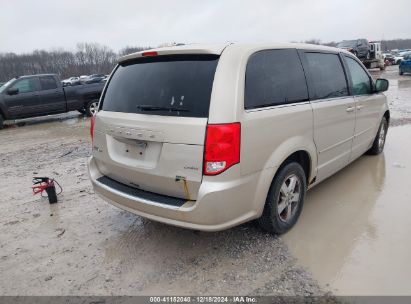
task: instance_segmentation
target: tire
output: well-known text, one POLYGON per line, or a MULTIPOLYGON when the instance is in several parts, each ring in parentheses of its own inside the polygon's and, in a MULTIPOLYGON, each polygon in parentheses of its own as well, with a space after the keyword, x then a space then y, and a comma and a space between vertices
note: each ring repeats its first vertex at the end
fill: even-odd
POLYGON ((99 102, 100 101, 96 99, 94 100, 88 101, 85 107, 85 114, 90 117, 94 115, 97 111, 97 107, 99 102))
POLYGON ((385 117, 383 117, 381 121, 380 126, 377 133, 372 146, 368 151, 368 154, 374 155, 378 155, 379 154, 383 151, 385 144, 386 137, 388 129, 388 123, 385 117))
POLYGON ((403 72, 400 67, 399 71, 399 75, 403 75, 403 72))
POLYGON ((270 233, 279 234, 283 234, 293 227, 297 221, 300 215, 302 210, 306 192, 306 177, 303 168, 297 162, 291 162, 281 168, 274 178, 267 196, 262 216, 258 220, 259 226, 270 233), (294 181, 294 187, 291 186, 292 181, 294 181), (282 211, 278 208, 282 205, 282 211), (297 192, 299 197, 296 199, 297 192))
POLYGON ((0 113, 0 130, 4 128, 4 119, 2 115, 0 113))

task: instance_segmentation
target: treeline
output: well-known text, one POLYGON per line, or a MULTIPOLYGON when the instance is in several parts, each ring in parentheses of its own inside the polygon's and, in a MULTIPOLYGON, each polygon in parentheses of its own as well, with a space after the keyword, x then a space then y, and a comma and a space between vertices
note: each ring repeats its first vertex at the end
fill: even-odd
POLYGON ((396 39, 394 40, 383 40, 381 41, 383 50, 404 49, 411 49, 411 39, 396 39))
POLYGON ((63 79, 71 76, 88 75, 95 73, 109 74, 114 67, 118 58, 123 55, 147 49, 147 47, 125 47, 117 53, 110 48, 106 46, 95 43, 78 43, 74 52, 59 49, 51 51, 37 50, 27 54, 4 53, 0 53, 0 82, 6 81, 16 76, 25 75, 47 73, 56 73, 63 79))
MULTIPOLYGON (((125 47, 117 53, 110 48, 106 46, 95 43, 78 43, 75 51, 69 51, 60 49, 51 51, 40 50, 36 50, 31 53, 24 54, 6 53, 0 53, 0 82, 4 82, 16 76, 45 73, 57 73, 62 79, 73 76, 88 75, 95 73, 109 74, 115 65, 118 57, 131 53, 147 49, 150 47, 125 47)), ((411 48, 411 39, 395 39, 391 40, 381 40, 383 50, 402 49, 411 48)), ((331 46, 336 46, 338 42, 332 42, 324 43, 318 39, 305 40, 305 43, 326 45, 331 46)), ((166 43, 159 46, 177 45, 175 43, 166 43)))
MULTIPOLYGON (((394 39, 392 40, 381 40, 381 44, 382 48, 383 51, 387 51, 397 49, 411 49, 411 39, 394 39)), ((319 39, 311 39, 306 41, 305 42, 305 43, 314 44, 318 44, 335 47, 338 43, 333 41, 331 42, 324 43, 319 39)))

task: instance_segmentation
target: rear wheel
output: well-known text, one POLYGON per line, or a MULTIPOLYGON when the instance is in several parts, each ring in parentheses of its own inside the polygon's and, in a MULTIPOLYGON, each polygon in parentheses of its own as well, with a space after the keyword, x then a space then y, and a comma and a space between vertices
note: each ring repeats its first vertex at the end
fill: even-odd
POLYGON ((3 129, 4 127, 4 119, 2 115, 0 113, 0 129, 3 129))
POLYGON ((386 136, 388 129, 388 123, 385 117, 383 117, 379 128, 377 134, 375 138, 372 146, 368 152, 369 154, 374 155, 380 154, 383 150, 385 145, 386 136))
POLYGON ((258 220, 260 226, 265 230, 272 233, 280 234, 284 233, 294 226, 300 216, 303 206, 306 190, 306 177, 303 168, 297 162, 293 162, 282 167, 275 177, 270 187, 262 216, 258 220))
POLYGON ((399 75, 403 75, 403 72, 401 68, 399 70, 399 75))
POLYGON ((90 100, 86 105, 85 110, 85 114, 90 117, 94 115, 98 110, 98 106, 99 100, 90 100))

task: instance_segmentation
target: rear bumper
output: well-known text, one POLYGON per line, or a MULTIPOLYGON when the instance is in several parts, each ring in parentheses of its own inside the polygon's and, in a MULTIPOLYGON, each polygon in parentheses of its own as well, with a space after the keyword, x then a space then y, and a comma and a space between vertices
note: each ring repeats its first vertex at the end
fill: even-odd
POLYGON ((255 174, 228 181, 211 181, 203 180, 199 192, 198 197, 196 201, 187 201, 181 206, 166 205, 155 201, 133 195, 119 190, 102 183, 98 180, 102 176, 95 161, 92 156, 88 161, 89 175, 95 192, 111 204, 125 210, 144 217, 160 222, 176 226, 198 230, 209 231, 217 231, 226 229, 240 224, 256 218, 260 216, 265 201, 261 202, 261 195, 256 195, 258 182, 261 177, 260 174, 255 174))

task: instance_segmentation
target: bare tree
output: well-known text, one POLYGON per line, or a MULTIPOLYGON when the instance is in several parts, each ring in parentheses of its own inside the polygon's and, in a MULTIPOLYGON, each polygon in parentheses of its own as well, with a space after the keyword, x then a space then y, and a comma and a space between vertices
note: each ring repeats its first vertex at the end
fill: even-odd
POLYGON ((50 51, 40 50, 36 50, 31 53, 22 54, 8 53, 0 53, 0 81, 6 81, 16 76, 45 73, 57 73, 61 78, 98 73, 107 74, 111 72, 117 61, 118 57, 130 53, 147 49, 146 47, 127 47, 123 49, 118 53, 115 52, 109 47, 95 43, 78 43, 76 46, 76 51, 72 52, 61 49, 57 49, 50 51))

